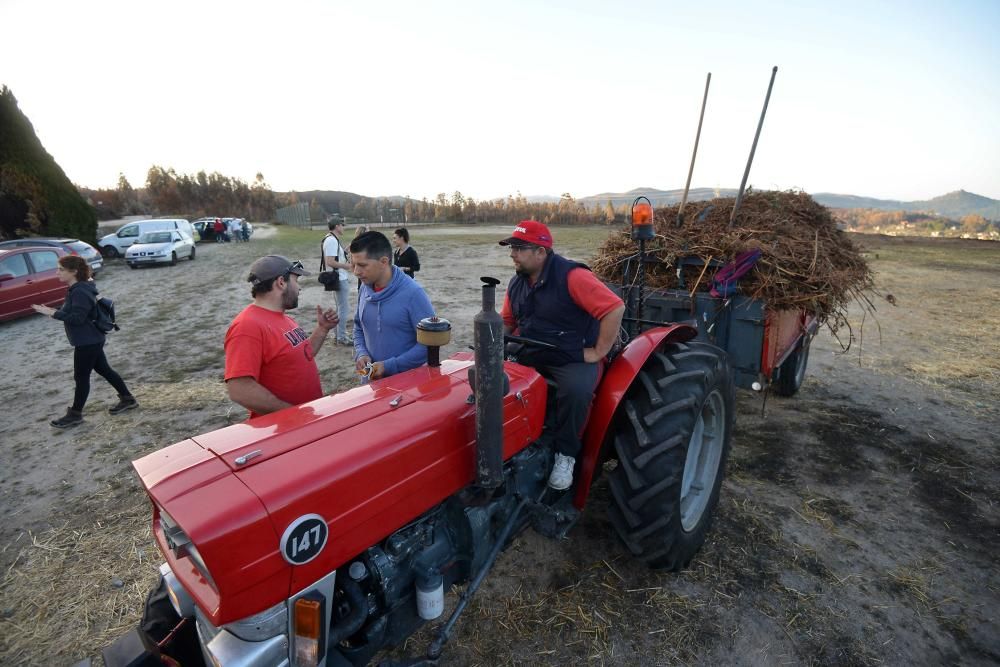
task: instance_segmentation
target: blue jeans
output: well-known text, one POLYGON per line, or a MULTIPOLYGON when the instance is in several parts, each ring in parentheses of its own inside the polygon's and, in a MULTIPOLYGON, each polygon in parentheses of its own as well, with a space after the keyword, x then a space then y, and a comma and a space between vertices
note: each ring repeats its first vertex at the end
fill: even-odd
POLYGON ((337 300, 337 309, 340 320, 337 326, 336 337, 339 342, 347 338, 346 329, 347 320, 351 317, 348 313, 349 305, 349 297, 350 281, 341 278, 338 290, 336 290, 337 300))

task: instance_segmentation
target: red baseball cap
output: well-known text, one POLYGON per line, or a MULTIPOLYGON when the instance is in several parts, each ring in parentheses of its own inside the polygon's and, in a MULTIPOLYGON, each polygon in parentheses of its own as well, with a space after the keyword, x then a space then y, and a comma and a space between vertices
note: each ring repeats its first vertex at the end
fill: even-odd
POLYGON ((500 246, 531 244, 550 249, 552 248, 553 239, 550 231, 544 224, 534 220, 523 220, 515 227, 511 236, 499 242, 500 246))

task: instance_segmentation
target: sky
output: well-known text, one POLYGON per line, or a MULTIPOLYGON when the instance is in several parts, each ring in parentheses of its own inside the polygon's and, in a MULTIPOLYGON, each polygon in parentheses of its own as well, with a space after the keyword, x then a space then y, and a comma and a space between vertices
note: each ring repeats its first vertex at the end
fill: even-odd
POLYGON ((748 182, 758 189, 789 188, 903 200, 925 199, 962 189, 1000 200, 1000 0, 937 2, 734 2, 438 1, 126 1, 0 0, 0 83, 10 87, 45 147, 75 184, 91 187, 114 187, 121 172, 138 188, 154 163, 184 173, 217 172, 251 182, 259 171, 274 190, 345 190, 369 196, 433 196, 457 191, 480 200, 513 194, 585 196, 642 187, 682 188, 687 177, 707 73, 713 74, 692 187, 739 187, 773 67, 779 68, 748 182))

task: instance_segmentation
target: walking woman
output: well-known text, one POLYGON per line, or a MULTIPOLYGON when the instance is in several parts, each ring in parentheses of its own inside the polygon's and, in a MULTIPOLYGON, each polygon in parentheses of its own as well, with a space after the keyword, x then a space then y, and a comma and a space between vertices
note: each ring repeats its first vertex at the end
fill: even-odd
POLYGON ((401 227, 395 230, 393 236, 392 241, 395 247, 393 255, 393 264, 399 268, 409 277, 414 278, 416 273, 420 268, 419 260, 416 251, 409 244, 409 234, 406 228, 401 227))
POLYGON ((55 428, 65 428, 77 425, 83 421, 82 412, 90 391, 90 375, 94 370, 108 381, 119 394, 119 402, 108 410, 113 415, 137 407, 137 402, 122 379, 109 365, 104 352, 105 334, 98 330, 93 321, 98 292, 96 285, 91 280, 91 271, 87 262, 79 256, 63 256, 58 261, 58 278, 69 286, 64 304, 58 310, 42 305, 32 305, 35 311, 63 322, 68 339, 74 350, 74 370, 75 390, 73 403, 64 416, 50 422, 55 428))

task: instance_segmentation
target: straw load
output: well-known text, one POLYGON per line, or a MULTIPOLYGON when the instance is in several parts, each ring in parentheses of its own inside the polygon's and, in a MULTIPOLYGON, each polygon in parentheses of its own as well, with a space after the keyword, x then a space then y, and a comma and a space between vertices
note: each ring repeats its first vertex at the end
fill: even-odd
MULTIPOLYGON (((677 272, 679 258, 699 258, 701 262, 685 263, 681 266, 684 289, 690 293, 710 291, 715 273, 742 253, 756 249, 762 251, 759 259, 737 283, 737 293, 761 300, 774 309, 805 308, 834 330, 846 321, 846 310, 851 301, 857 301, 867 313, 875 309, 871 299, 876 296, 872 272, 859 249, 837 226, 829 211, 803 192, 751 191, 743 199, 731 229, 728 222, 736 199, 725 198, 689 203, 685 208, 683 224, 677 225, 678 205, 655 209, 654 222, 656 237, 646 243, 647 261, 645 284, 648 288, 680 289, 681 284, 677 272)), ((614 283, 633 282, 637 256, 637 243, 631 239, 629 228, 613 232, 601 246, 591 268, 602 279, 614 283)))

